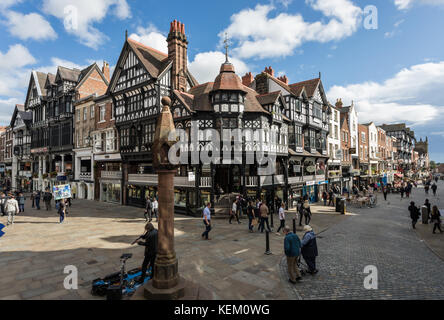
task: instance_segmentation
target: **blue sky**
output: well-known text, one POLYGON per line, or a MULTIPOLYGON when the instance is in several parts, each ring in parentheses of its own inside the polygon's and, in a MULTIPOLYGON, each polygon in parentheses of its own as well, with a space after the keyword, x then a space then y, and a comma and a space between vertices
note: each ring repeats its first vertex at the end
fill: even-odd
POLYGON ((361 122, 373 121, 377 124, 405 121, 411 125, 419 137, 429 137, 432 160, 444 162, 444 115, 444 41, 440 41, 444 27, 444 0, 337 0, 211 1, 69 0, 2 0, 0 4, 0 102, 0 124, 7 124, 15 103, 23 103, 31 69, 55 73, 57 65, 84 67, 92 62, 106 60, 113 66, 117 61, 127 29, 131 37, 160 50, 166 51, 165 38, 172 20, 177 19, 184 23, 189 42, 190 69, 200 82, 213 80, 223 59, 221 43, 224 33, 228 32, 231 42, 230 55, 240 76, 247 71, 261 72, 265 66, 272 66, 276 74, 286 75, 292 83, 316 77, 320 71, 329 100, 333 103, 340 97, 346 103, 356 102, 361 122), (364 29, 365 8, 369 5, 375 6, 378 14, 378 29, 364 29), (65 27, 65 9, 71 5, 77 9, 77 28, 71 29, 65 27))

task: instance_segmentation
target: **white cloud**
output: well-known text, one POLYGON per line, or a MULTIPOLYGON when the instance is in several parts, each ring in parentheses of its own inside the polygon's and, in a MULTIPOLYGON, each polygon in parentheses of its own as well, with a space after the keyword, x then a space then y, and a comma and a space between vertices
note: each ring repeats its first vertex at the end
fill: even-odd
POLYGON ((395 5, 398 9, 399 10, 406 10, 410 8, 415 4, 434 5, 444 5, 444 0, 394 0, 395 5))
POLYGON ((408 122, 414 125, 424 124, 435 120, 441 118, 444 110, 444 93, 442 89, 444 86, 444 61, 437 63, 430 63, 415 65, 409 68, 405 68, 389 79, 381 83, 373 82, 367 82, 345 86, 334 86, 329 90, 328 95, 331 100, 338 98, 342 98, 344 103, 348 104, 354 100, 359 112, 360 122, 364 122, 373 121, 377 123, 387 123, 400 121, 404 122, 408 122))
POLYGON ((131 17, 130 8, 126 0, 76 0, 74 5, 72 0, 43 0, 43 9, 45 13, 50 14, 60 19, 64 22, 65 30, 70 34, 77 36, 81 43, 89 47, 96 49, 102 44, 109 39, 109 38, 94 26, 94 24, 102 22, 109 12, 119 19, 126 19, 131 17))
POLYGON ((168 53, 168 49, 166 39, 168 38, 162 34, 154 25, 150 24, 146 28, 142 27, 137 27, 137 33, 134 33, 129 36, 130 38, 143 44, 165 53, 168 53))
MULTIPOLYGON (((189 70, 197 80, 201 83, 209 82, 214 81, 219 73, 221 64, 225 62, 225 56, 222 52, 214 51, 197 54, 194 59, 193 62, 189 63, 189 70)), ((230 62, 234 65, 237 75, 242 75, 249 71, 248 67, 242 60, 234 58, 230 58, 230 62)))
POLYGON ((0 96, 13 96, 19 93, 23 85, 26 85, 26 80, 27 76, 24 72, 26 66, 32 65, 36 63, 36 61, 27 48, 19 44, 9 46, 8 52, 4 53, 0 51, 0 96))
POLYGON ((24 0, 1 0, 0 3, 0 11, 4 10, 22 2, 24 0))
POLYGON ((7 19, 6 24, 9 28, 9 32, 14 36, 20 39, 25 40, 29 39, 40 40, 53 40, 57 38, 57 34, 51 26, 49 22, 40 15, 36 13, 24 14, 17 12, 11 11, 7 11, 5 15, 7 19))
POLYGON ((280 13, 274 17, 270 17, 271 13, 277 9, 272 5, 258 5, 253 9, 247 8, 231 16, 231 24, 219 34, 222 39, 226 32, 233 40, 237 41, 237 46, 233 51, 238 58, 247 58, 256 57, 260 58, 281 57, 293 54, 296 48, 301 46, 305 41, 322 42, 337 41, 352 35, 358 28, 362 18, 362 10, 349 0, 331 0, 327 1, 317 0, 306 0, 306 4, 310 6, 315 10, 320 11, 325 17, 331 19, 326 23, 319 21, 311 23, 305 21, 301 14, 280 13))

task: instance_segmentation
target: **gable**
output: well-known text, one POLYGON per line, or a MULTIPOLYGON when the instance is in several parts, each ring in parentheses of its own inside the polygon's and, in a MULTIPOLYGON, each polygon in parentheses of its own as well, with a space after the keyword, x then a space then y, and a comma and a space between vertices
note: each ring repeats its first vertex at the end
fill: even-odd
POLYGON ((142 83, 147 81, 152 78, 130 46, 126 44, 119 59, 118 65, 112 79, 109 91, 114 93, 142 83))

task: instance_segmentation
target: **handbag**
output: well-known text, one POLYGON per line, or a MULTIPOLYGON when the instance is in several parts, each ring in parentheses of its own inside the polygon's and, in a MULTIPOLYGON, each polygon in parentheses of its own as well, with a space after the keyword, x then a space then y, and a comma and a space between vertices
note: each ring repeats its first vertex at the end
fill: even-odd
POLYGON ((258 218, 256 218, 252 220, 252 225, 253 227, 257 225, 258 225, 259 221, 258 223, 258 218))

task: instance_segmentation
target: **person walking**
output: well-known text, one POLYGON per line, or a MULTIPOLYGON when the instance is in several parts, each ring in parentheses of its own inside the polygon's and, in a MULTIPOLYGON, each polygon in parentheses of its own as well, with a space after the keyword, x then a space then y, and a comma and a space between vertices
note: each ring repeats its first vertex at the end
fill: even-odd
POLYGON ((150 222, 152 221, 151 214, 152 216, 151 210, 152 212, 152 204, 151 200, 149 196, 147 196, 146 199, 146 204, 145 209, 144 216, 146 220, 146 222, 150 222), (148 219, 149 217, 149 221, 148 219))
POLYGON ((434 183, 431 188, 433 193, 433 196, 436 196, 437 190, 437 185, 434 183))
POLYGON ((35 203, 37 211, 38 210, 40 210, 40 203, 41 195, 40 191, 37 191, 35 198, 35 203))
POLYGON ((249 220, 249 229, 250 233, 251 233, 255 232, 253 231, 254 225, 253 227, 253 222, 256 217, 255 216, 255 208, 252 201, 249 201, 249 203, 247 209, 247 216, 249 220))
POLYGON ((415 206, 415 202, 412 201, 409 206, 408 209, 410 213, 410 216, 412 220, 412 225, 413 229, 416 229, 416 224, 419 218, 420 212, 420 210, 415 206))
POLYGON ((316 268, 316 258, 318 255, 318 251, 316 239, 316 236, 311 226, 307 225, 303 228, 305 233, 302 240, 301 247, 301 252, 303 257, 307 264, 309 270, 306 272, 313 275, 319 271, 316 268))
POLYGON ((278 212, 279 212, 280 227, 278 228, 277 233, 279 236, 279 232, 282 228, 282 231, 285 227, 285 221, 286 217, 285 212, 285 205, 282 201, 281 207, 280 207, 278 212))
POLYGON ((0 205, 2 216, 5 216, 6 214, 5 210, 5 206, 7 199, 5 193, 1 193, 0 198, 0 205))
POLYGON ((304 202, 303 198, 300 198, 298 203, 297 210, 297 211, 299 215, 299 226, 302 226, 302 219, 304 215, 304 211, 303 208, 304 202))
POLYGON ((424 188, 425 190, 426 195, 430 194, 429 193, 429 189, 430 185, 429 187, 429 182, 427 182, 424 188))
POLYGON ((18 199, 17 199, 19 207, 19 212, 24 212, 25 201, 26 199, 23 194, 24 193, 19 193, 18 199))
POLYGON ((403 185, 400 187, 401 201, 404 197, 405 189, 403 185))
POLYGON ((205 230, 202 234, 202 238, 206 240, 211 240, 209 237, 209 232, 210 232, 212 228, 211 223, 211 212, 210 207, 211 209, 211 203, 209 202, 203 211, 203 222, 205 226, 205 230))
POLYGON ((431 217, 431 220, 434 225, 433 229, 433 233, 434 235, 437 228, 440 232, 440 233, 444 233, 443 232, 441 229, 441 216, 440 211, 439 211, 437 206, 433 206, 431 217))
POLYGON ((272 231, 269 225, 269 219, 268 221, 269 211, 268 206, 263 202, 260 207, 259 209, 261 220, 260 228, 262 234, 263 232, 265 227, 265 223, 267 226, 268 232, 272 232, 272 231))
POLYGON ((7 226, 15 224, 14 223, 14 216, 20 212, 18 203, 13 194, 10 194, 9 197, 10 198, 6 200, 5 207, 5 211, 8 217, 7 220, 7 226))
POLYGON ((156 258, 157 254, 158 240, 158 232, 150 222, 148 222, 145 227, 146 233, 142 237, 143 240, 137 241, 138 245, 145 247, 144 258, 142 265, 142 274, 140 279, 140 283, 144 283, 148 266, 152 268, 154 274, 154 265, 156 258))
POLYGON ((237 199, 235 199, 232 204, 232 207, 230 213, 229 223, 232 224, 233 217, 234 219, 235 217, 239 225, 241 223, 239 219, 239 213, 238 206, 239 208, 239 203, 237 199))
POLYGON ((308 200, 306 200, 303 205, 303 212, 305 219, 305 225, 309 225, 311 220, 311 209, 308 200))
POLYGON ((64 221, 66 216, 66 207, 65 200, 63 199, 58 202, 58 207, 59 221, 61 225, 64 221))
POLYGON ((285 236, 284 243, 284 250, 286 257, 289 276, 289 282, 294 284, 302 280, 301 274, 298 267, 298 260, 300 255, 301 245, 301 241, 297 235, 290 231, 290 227, 285 226, 283 232, 285 236))
POLYGON ((409 183, 408 183, 405 189, 406 197, 409 198, 410 198, 411 188, 412 190, 412 185, 409 183))
POLYGON ((332 189, 330 189, 328 195, 329 201, 328 206, 333 206, 334 204, 334 194, 332 189))
POLYGON ((48 211, 52 209, 51 206, 52 194, 48 191, 46 191, 43 197, 43 201, 44 201, 46 206, 46 210, 48 211))
MULTIPOLYGON (((158 221, 158 201, 156 197, 154 197, 154 199, 152 203, 152 215, 155 216, 156 220, 157 223, 158 221)), ((149 218, 152 219, 152 216, 149 218)))
POLYGON ((326 191, 324 190, 322 194, 322 198, 323 200, 324 206, 327 206, 328 195, 326 191))
POLYGON ((384 200, 387 201, 388 189, 385 185, 383 188, 383 192, 384 200))
POLYGON ((32 208, 35 208, 35 192, 32 192, 30 198, 32 202, 32 208))

